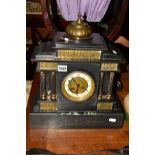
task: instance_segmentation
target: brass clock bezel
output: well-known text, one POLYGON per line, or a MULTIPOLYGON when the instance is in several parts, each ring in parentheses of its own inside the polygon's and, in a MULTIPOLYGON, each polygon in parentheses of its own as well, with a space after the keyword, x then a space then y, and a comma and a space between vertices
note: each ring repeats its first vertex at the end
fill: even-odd
MULTIPOLYGON (((82 102, 88 100, 93 94, 95 90, 95 83, 93 79, 88 73, 81 71, 74 71, 72 72, 65 76, 65 77, 62 82, 61 87, 62 94, 68 99, 71 101, 76 102, 82 102), (72 79, 74 79, 72 78, 76 75, 79 75, 76 77, 81 78, 83 78, 87 83, 89 89, 86 89, 83 93, 83 95, 79 93, 82 96, 79 96, 76 94, 72 92, 72 95, 67 92, 66 89, 67 86, 65 86, 66 82, 72 79), (90 91, 87 91, 88 90, 90 91)), ((70 91, 72 90, 69 90, 69 87, 68 90, 70 91)))

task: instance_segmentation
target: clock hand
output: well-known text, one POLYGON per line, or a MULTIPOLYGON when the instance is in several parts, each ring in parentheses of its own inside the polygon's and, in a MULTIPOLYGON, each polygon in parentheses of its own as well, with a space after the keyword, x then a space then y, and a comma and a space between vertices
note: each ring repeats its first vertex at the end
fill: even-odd
POLYGON ((76 94, 78 94, 78 89, 79 85, 74 78, 72 79, 75 83, 77 88, 76 90, 76 94))
POLYGON ((75 83, 77 87, 78 85, 74 78, 72 79, 75 83))
POLYGON ((76 94, 78 94, 78 89, 79 91, 80 84, 77 84, 77 87, 76 94))
POLYGON ((76 94, 78 94, 78 89, 79 85, 73 77, 72 79, 76 85, 76 94))

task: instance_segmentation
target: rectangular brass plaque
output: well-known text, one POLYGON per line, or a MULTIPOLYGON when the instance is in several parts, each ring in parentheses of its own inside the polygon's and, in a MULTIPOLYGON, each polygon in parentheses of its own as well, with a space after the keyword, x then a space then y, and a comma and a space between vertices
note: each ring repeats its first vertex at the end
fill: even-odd
POLYGON ((110 103, 101 103, 103 102, 97 104, 97 110, 111 110, 113 106, 113 103, 109 102, 110 103))
POLYGON ((101 66, 101 71, 117 71, 118 69, 118 64, 116 63, 102 63, 101 66))
POLYGON ((101 56, 101 51, 87 50, 58 50, 58 58, 64 60, 100 60, 101 56))
POLYGON ((56 111, 56 103, 54 102, 49 103, 43 102, 41 102, 40 105, 40 111, 45 112, 52 112, 56 111))
POLYGON ((40 70, 57 70, 57 63, 51 62, 39 62, 39 66, 40 70))

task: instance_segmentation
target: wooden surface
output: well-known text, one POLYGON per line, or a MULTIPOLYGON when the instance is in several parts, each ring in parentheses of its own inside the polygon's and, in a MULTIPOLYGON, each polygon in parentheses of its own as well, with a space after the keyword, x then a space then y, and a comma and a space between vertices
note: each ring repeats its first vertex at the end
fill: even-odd
MULTIPOLYGON (((38 85, 39 80, 37 79, 38 75, 35 75, 35 79, 33 83, 27 108, 27 139, 27 150, 34 147, 47 149, 50 151, 57 153, 71 154, 76 153, 84 153, 97 150, 110 149, 118 149, 129 144, 129 137, 128 124, 124 122, 124 127, 121 129, 73 129, 29 129, 28 118, 28 112, 30 107, 31 97, 33 95, 34 91, 38 85)), ((121 99, 122 101, 127 93, 128 94, 129 90, 128 77, 129 77, 128 72, 124 72, 121 76, 121 80, 123 84, 123 89, 119 92, 118 93, 121 99)), ((103 153, 97 153, 99 154, 97 155, 101 154, 103 153)))

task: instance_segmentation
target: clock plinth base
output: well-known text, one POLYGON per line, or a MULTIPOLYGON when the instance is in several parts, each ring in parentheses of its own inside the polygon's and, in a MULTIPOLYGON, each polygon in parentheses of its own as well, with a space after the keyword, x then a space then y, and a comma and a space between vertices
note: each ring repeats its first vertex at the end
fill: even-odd
POLYGON ((79 128, 121 128, 123 127, 124 117, 124 113, 121 105, 118 99, 115 108, 112 109, 114 110, 106 110, 103 112, 91 111, 71 112, 40 112, 38 106, 39 108, 39 104, 37 101, 37 95, 35 95, 32 101, 31 106, 31 110, 29 113, 30 128, 68 128, 72 129, 79 128))

